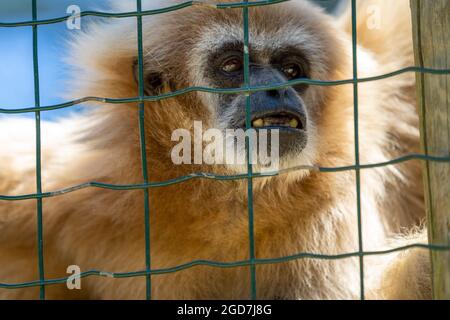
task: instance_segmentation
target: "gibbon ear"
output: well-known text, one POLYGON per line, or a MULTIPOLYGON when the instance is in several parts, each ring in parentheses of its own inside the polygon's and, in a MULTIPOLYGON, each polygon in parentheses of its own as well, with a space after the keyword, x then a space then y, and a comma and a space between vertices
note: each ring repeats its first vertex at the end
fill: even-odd
MULTIPOLYGON (((156 95, 161 93, 163 88, 163 74, 157 71, 151 71, 147 69, 144 63, 144 91, 145 95, 156 95)), ((139 70, 138 60, 134 58, 133 67, 133 72, 136 84, 139 84, 139 70)))

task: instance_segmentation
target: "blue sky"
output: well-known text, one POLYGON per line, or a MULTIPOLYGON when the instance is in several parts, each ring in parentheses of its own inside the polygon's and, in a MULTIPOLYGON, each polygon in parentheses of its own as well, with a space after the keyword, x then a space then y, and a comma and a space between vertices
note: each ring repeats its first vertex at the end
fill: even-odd
MULTIPOLYGON (((20 27, 16 28, 0 28, 0 108, 20 108, 34 106, 33 64, 32 59, 32 27, 20 27)), ((62 95, 67 84, 65 80, 68 70, 63 61, 66 48, 66 42, 71 33, 81 31, 77 30, 70 30, 66 27, 66 23, 56 23, 58 24, 43 25, 39 26, 38 30, 40 90, 41 105, 50 105, 63 102, 62 95)), ((38 0, 38 18, 43 19, 63 16, 67 15, 66 11, 69 5, 78 5, 82 11, 107 9, 107 0, 38 0)), ((31 20, 31 0, 12 0, 10 1, 0 1, 0 22, 31 20)), ((42 113, 44 119, 54 119, 71 111, 79 110, 80 106, 64 109, 42 113)), ((104 19, 97 17, 83 17, 81 27, 88 25, 90 19, 104 19)))
MULTIPOLYGON (((0 104, 2 108, 18 108, 34 106, 34 97, 32 43, 32 27, 19 27, 17 28, 0 28, 0 104)), ((55 24, 43 25, 38 27, 38 38, 39 70, 41 105, 48 105, 63 102, 61 97, 66 85, 64 81, 68 71, 63 61, 66 48, 66 41, 70 34, 80 30, 69 30, 64 22, 55 24)), ((85 0, 38 0, 38 18, 42 19, 63 16, 67 15, 66 11, 69 5, 77 4, 82 10, 106 9, 106 0, 91 1, 85 0)), ((0 21, 5 22, 31 20, 31 0, 0 1, 0 21)), ((68 109, 43 113, 43 118, 54 118, 68 112, 68 109)), ((87 17, 80 26, 87 25, 91 17, 87 17)))

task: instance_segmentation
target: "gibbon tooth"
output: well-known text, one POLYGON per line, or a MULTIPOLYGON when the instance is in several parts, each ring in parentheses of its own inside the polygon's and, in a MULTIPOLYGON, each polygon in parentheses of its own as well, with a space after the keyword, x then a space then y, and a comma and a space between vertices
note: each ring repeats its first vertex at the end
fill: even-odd
POLYGON ((295 128, 299 127, 298 126, 298 121, 295 119, 291 119, 289 123, 290 125, 290 127, 295 128))
POLYGON ((258 127, 256 128, 263 127, 264 123, 263 119, 260 118, 253 121, 253 127, 258 127))

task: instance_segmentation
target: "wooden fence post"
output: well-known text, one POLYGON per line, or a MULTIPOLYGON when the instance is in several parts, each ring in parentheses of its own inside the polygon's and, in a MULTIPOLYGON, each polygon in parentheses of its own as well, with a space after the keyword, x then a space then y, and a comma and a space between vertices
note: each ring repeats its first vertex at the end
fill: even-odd
MULTIPOLYGON (((411 0, 413 27, 413 35, 416 65, 439 69, 450 69, 450 0, 411 0)), ((422 145, 422 150, 425 154, 445 157, 450 155, 450 75, 435 75, 417 74, 417 87, 418 107, 420 114, 422 145)), ((424 164, 424 188, 426 201, 429 242, 433 244, 450 245, 450 163, 443 163, 429 162, 424 164)), ((435 299, 450 299, 450 251, 433 251, 431 255, 433 270, 433 291, 435 299)))

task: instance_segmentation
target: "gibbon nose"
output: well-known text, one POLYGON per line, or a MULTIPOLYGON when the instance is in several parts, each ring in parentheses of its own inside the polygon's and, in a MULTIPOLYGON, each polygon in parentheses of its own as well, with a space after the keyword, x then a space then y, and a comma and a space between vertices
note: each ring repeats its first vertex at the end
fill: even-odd
MULTIPOLYGON (((251 124, 252 128, 258 131, 262 130, 266 130, 271 137, 277 131, 279 140, 279 156, 297 154, 305 148, 308 140, 307 123, 307 110, 302 98, 292 87, 287 87, 255 92, 250 95, 251 124)), ((287 81, 279 71, 271 68, 258 67, 251 69, 250 77, 252 86, 264 86, 283 83, 287 81)), ((245 103, 245 99, 241 99, 235 119, 239 123, 241 128, 246 128, 245 103)))
POLYGON ((257 92, 251 95, 251 117, 254 123, 254 127, 265 127, 269 126, 282 127, 286 127, 292 129, 306 130, 307 126, 307 119, 306 110, 302 99, 293 88, 284 88, 281 89, 257 92))
MULTIPOLYGON (((294 129, 306 130, 307 126, 307 112, 303 101, 296 91, 291 87, 286 87, 256 92, 251 95, 251 108, 252 118, 256 126, 264 127, 273 125, 282 127, 285 126, 294 129)), ((283 83, 287 80, 278 70, 268 67, 255 66, 251 68, 250 76, 251 86, 265 86, 283 83)))
POLYGON ((283 96, 285 94, 285 90, 283 89, 278 89, 280 90, 275 89, 274 90, 270 90, 266 91, 266 94, 270 97, 278 98, 283 96))

